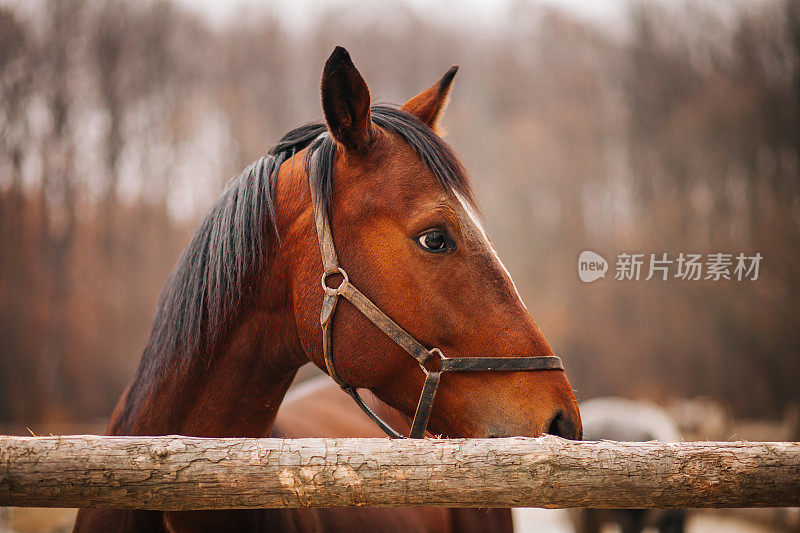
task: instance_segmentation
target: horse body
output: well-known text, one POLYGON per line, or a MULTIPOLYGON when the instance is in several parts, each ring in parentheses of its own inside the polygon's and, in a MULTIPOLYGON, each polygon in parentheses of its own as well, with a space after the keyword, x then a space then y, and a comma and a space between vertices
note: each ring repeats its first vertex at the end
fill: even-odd
MULTIPOLYGON (((317 240, 310 189, 326 203, 339 260, 362 292, 425 346, 438 348, 449 357, 553 356, 552 350, 531 318, 474 213, 473 198, 468 179, 458 160, 434 131, 450 89, 454 68, 433 86, 399 108, 370 107, 369 91, 346 51, 337 47, 323 71, 322 100, 326 122, 300 127, 286 135, 274 149, 232 181, 201 223, 161 293, 150 338, 133 382, 121 398, 109 424, 109 435, 154 435, 179 434, 209 437, 259 437, 270 433, 278 408, 299 367, 310 362, 325 370, 320 325, 322 263, 317 240), (308 163, 312 152, 323 163, 312 169, 308 163)), ((473 372, 448 375, 442 382, 431 411, 429 430, 451 437, 557 434, 571 439, 580 437, 580 418, 574 396, 562 369, 537 372, 473 372)), ((74 531, 318 531, 362 528, 362 519, 371 522, 385 510, 361 512, 279 510, 175 512, 80 510, 74 531)), ((345 301, 339 307, 332 335, 338 373, 346 382, 364 388, 405 415, 412 416, 425 378, 416 361, 345 301)), ((429 517, 408 515, 400 525, 406 530, 424 530, 429 517)))
MULTIPOLYGON (((287 438, 320 437, 385 437, 382 432, 351 400, 342 390, 326 377, 317 377, 303 383, 290 390, 280 407, 271 436, 287 438)), ((434 533, 438 532, 483 533, 507 533, 513 530, 511 509, 431 508, 378 508, 374 509, 329 509, 309 510, 318 514, 324 523, 335 523, 337 514, 344 514, 345 522, 354 518, 360 519, 365 530, 371 531, 392 526, 397 533, 412 531, 434 533)), ((410 428, 408 418, 398 411, 385 404, 366 391, 365 401, 379 416, 393 427, 406 433, 410 428)))

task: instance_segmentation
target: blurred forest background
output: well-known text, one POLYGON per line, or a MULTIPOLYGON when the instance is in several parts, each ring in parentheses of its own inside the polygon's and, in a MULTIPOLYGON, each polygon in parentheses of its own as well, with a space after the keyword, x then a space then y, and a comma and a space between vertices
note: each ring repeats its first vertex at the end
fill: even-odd
POLYGON ((357 2, 310 10, 303 24, 284 21, 278 7, 243 10, 225 20, 215 20, 168 1, 56 0, 0 3, 0 422, 82 421, 105 418, 133 374, 148 334, 158 292, 197 222, 230 177, 264 153, 288 129, 321 117, 318 89, 322 64, 335 44, 346 45, 379 101, 401 103, 432 83, 453 63, 461 64, 445 123, 449 140, 472 173, 488 229, 537 322, 567 366, 579 400, 606 393, 662 401, 699 396, 712 398, 740 417, 780 418, 800 395, 800 1, 631 3, 619 30, 540 4, 514 2, 500 25, 463 25, 433 18, 405 4, 357 2), (613 260, 619 252, 721 252, 763 254, 758 281, 613 281, 613 260), (599 252, 611 262, 612 275, 589 285, 578 281, 577 256, 585 248, 599 252))

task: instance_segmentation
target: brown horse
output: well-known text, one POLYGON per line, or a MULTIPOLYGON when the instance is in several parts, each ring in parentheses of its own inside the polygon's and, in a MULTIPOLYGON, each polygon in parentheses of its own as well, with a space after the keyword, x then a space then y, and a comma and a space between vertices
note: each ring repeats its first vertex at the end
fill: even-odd
MULTIPOLYGON (((325 123, 305 125, 287 134, 273 150, 232 181, 200 225, 162 291, 150 337, 134 379, 115 409, 107 432, 112 435, 150 435, 179 434, 212 437, 259 437, 269 433, 284 395, 298 368, 310 361, 325 370, 320 321, 323 291, 319 281, 323 271, 311 195, 326 205, 338 259, 360 291, 423 346, 436 347, 450 358, 515 357, 554 359, 551 348, 529 314, 479 222, 467 176, 454 154, 434 131, 446 103, 455 69, 451 69, 440 81, 399 108, 370 105, 369 89, 344 49, 337 46, 325 65, 321 89, 325 123)), ((454 372, 443 377, 430 414, 429 431, 448 437, 535 436, 545 432, 578 439, 581 423, 573 392, 562 369, 540 371, 454 372)), ((332 331, 338 378, 365 389, 406 415, 413 415, 426 378, 417 361, 348 302, 341 302, 332 331)), ((325 511, 280 509, 257 511, 186 512, 81 510, 75 531, 323 531, 325 511)))

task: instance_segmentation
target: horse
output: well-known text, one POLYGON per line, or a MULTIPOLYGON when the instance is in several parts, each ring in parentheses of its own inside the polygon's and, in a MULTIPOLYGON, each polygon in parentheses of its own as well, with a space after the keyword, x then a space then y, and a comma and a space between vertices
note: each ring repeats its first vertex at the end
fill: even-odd
MULTIPOLYGON (((623 441, 643 442, 648 441, 677 442, 681 440, 681 434, 677 425, 667 412, 655 405, 616 397, 601 397, 581 402, 580 406, 585 440, 599 440, 603 439, 623 441)), ((662 533, 682 533, 685 529, 686 511, 682 509, 626 509, 612 510, 590 509, 570 510, 570 517, 578 533, 599 533, 605 524, 617 524, 623 533, 639 533, 647 528, 653 528, 662 533)))
MULTIPOLYGON (((437 131, 457 67, 400 107, 371 104, 369 88, 344 48, 336 47, 323 67, 321 86, 323 121, 302 126, 287 133, 273 149, 231 181, 199 225, 161 292, 151 332, 135 376, 113 410, 106 434, 148 436, 179 434, 206 437, 260 437, 270 433, 280 404, 298 369, 309 361, 323 370, 362 406, 356 388, 368 390, 386 404, 415 419, 412 437, 426 430, 444 437, 538 436, 545 432, 576 440, 581 434, 578 405, 563 367, 529 313, 482 226, 467 172, 437 131)), ((170 512, 138 510, 83 509, 78 512, 74 531, 326 531, 325 510, 286 509, 170 512)), ((373 417, 384 431, 392 431, 381 419, 373 417)))
MULTIPOLYGON (((292 387, 281 404, 270 437, 286 438, 325 437, 380 437, 384 434, 367 416, 351 402, 348 396, 327 377, 317 376, 292 387)), ((511 510, 498 508, 485 509, 475 508, 360 508, 352 509, 326 510, 325 522, 333 525, 332 530, 349 528, 353 530, 381 530, 381 524, 394 524, 398 531, 480 533, 510 533, 513 529, 511 510), (358 520, 363 527, 352 527, 358 520)), ((384 420, 402 431, 410 431, 410 424, 407 417, 365 391, 365 403, 384 420)))

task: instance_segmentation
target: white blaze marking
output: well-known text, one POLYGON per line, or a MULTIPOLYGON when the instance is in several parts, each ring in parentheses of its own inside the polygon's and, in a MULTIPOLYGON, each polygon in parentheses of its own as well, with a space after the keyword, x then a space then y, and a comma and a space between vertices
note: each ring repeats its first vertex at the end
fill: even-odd
POLYGON ((460 194, 454 191, 455 195, 468 215, 474 225, 478 230, 483 239, 484 243, 508 278, 511 283, 517 297, 520 302, 527 311, 527 308, 510 274, 490 240, 477 213, 467 200, 460 194))

